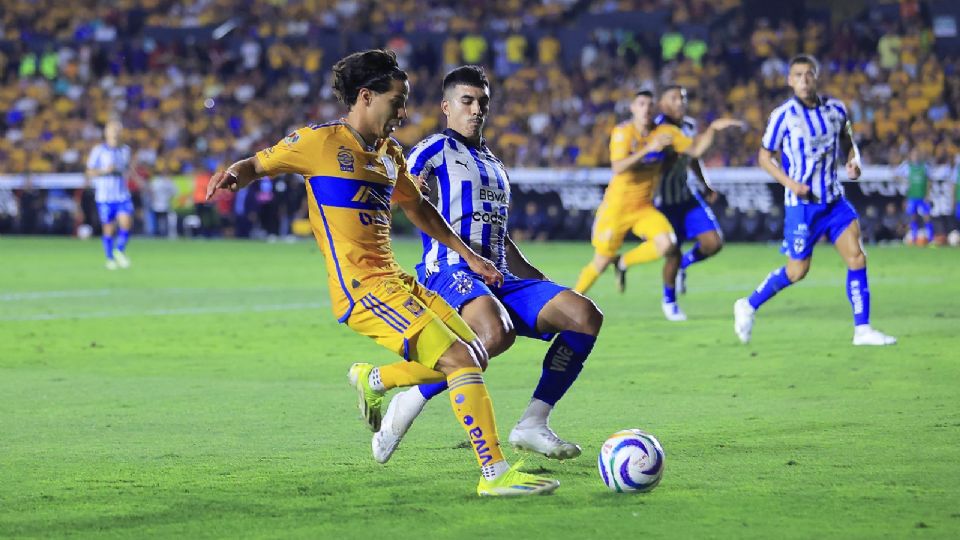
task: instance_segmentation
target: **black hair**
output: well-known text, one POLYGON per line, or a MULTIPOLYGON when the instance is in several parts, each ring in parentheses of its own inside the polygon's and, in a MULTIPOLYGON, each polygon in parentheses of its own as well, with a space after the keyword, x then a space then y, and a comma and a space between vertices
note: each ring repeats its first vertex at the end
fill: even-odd
POLYGON ((456 68, 446 74, 443 80, 442 89, 444 93, 457 85, 466 85, 481 88, 486 88, 489 90, 490 85, 484 70, 481 66, 473 65, 465 65, 456 68))
POLYGON ((654 93, 652 90, 646 89, 642 89, 638 91, 637 91, 635 95, 635 99, 637 97, 644 96, 650 98, 651 100, 654 99, 654 93))
POLYGON ((797 64, 805 64, 810 65, 813 69, 815 74, 819 74, 820 67, 819 63, 813 56, 805 54, 799 54, 790 59, 788 69, 792 67, 797 64))
POLYGON ((359 92, 363 87, 378 93, 383 93, 390 89, 392 80, 407 81, 407 73, 400 69, 393 51, 374 49, 349 54, 337 62, 333 68, 334 77, 333 84, 334 92, 340 102, 350 108, 356 103, 359 92))
POLYGON ((681 93, 686 92, 686 88, 682 85, 674 83, 671 83, 661 88, 660 93, 661 96, 672 90, 679 90, 681 93))

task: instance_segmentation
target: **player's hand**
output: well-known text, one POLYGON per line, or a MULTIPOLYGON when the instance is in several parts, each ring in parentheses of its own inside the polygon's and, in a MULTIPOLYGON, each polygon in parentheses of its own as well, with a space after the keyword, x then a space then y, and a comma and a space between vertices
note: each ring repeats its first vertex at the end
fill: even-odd
POLYGON ((712 122, 709 127, 717 131, 722 131, 730 128, 737 127, 744 131, 748 128, 746 122, 737 119, 727 118, 721 118, 712 122))
POLYGON ((503 275, 489 259, 476 255, 467 260, 468 265, 472 271, 480 275, 488 286, 493 286, 498 287, 502 285, 503 281, 503 275))
POLYGON ((416 177, 416 184, 422 194, 429 194, 430 192, 428 181, 429 176, 426 172, 422 172, 419 176, 416 177))
POLYGON ((206 201, 210 201, 218 190, 228 190, 235 193, 240 189, 239 181, 236 175, 229 171, 217 171, 209 180, 206 192, 206 201))
POLYGON ((790 185, 790 189, 798 198, 803 199, 807 198, 810 193, 810 188, 808 185, 796 182, 794 182, 790 185))
POLYGON ((651 151, 658 152, 671 145, 673 141, 673 135, 666 133, 661 133, 654 137, 650 144, 651 151))
POLYGON ((855 159, 847 162, 846 165, 846 171, 849 179, 853 180, 857 180, 861 176, 862 172, 861 168, 859 163, 855 159))

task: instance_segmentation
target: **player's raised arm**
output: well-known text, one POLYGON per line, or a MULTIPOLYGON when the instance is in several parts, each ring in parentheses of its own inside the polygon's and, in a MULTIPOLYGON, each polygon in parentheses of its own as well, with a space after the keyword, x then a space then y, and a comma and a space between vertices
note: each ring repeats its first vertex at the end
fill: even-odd
MULTIPOLYGON (((648 155, 659 152, 668 146, 673 142, 673 137, 669 134, 662 133, 652 137, 649 143, 642 147, 636 152, 619 159, 615 158, 615 154, 612 151, 611 166, 613 174, 620 174, 629 170, 642 168, 648 166, 653 167, 660 166, 657 164, 647 164, 643 161, 648 155)), ((616 133, 613 137, 617 137, 616 133)))
POLYGON ((688 148, 684 149, 678 148, 678 152, 691 156, 693 158, 700 158, 712 145, 718 132, 732 128, 746 129, 746 125, 743 121, 734 119, 723 118, 713 121, 704 132, 696 136, 688 148))
POLYGON ((206 200, 210 201, 217 191, 224 190, 235 192, 245 187, 254 181, 266 175, 266 172, 255 155, 234 163, 224 170, 218 171, 212 175, 208 183, 206 194, 206 200))
POLYGON ((461 256, 471 269, 482 276, 487 285, 500 286, 503 282, 503 275, 491 261, 479 255, 459 237, 433 205, 423 197, 418 197, 396 201, 414 226, 454 251, 461 256))

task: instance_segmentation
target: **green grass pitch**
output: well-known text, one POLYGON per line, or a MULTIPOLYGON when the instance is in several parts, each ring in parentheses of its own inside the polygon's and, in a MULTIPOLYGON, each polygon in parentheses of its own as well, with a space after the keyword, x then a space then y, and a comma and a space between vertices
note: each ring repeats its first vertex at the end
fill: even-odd
MULTIPOLYGON (((560 463, 530 455, 524 467, 560 478, 562 485, 553 496, 519 500, 478 499, 476 464, 444 397, 431 402, 389 465, 375 464, 345 376, 352 361, 394 361, 371 341, 337 324, 330 312, 322 258, 314 244, 131 241, 133 268, 106 272, 98 241, 0 238, 0 537, 533 538, 814 538, 960 538, 960 249, 870 248, 873 324, 901 340, 894 348, 854 348, 842 263, 830 247, 820 246, 807 280, 785 291, 759 312, 752 345, 740 346, 732 332, 732 304, 784 260, 773 246, 734 245, 689 272, 690 293, 680 299, 691 320, 680 324, 663 321, 659 306, 659 262, 630 270, 627 294, 617 295, 609 272, 590 292, 607 316, 600 340, 577 384, 552 415, 554 429, 585 447, 582 458, 560 463), (664 480, 655 491, 641 496, 610 493, 598 477, 595 458, 603 440, 615 430, 640 427, 659 436, 667 454, 664 480)), ((537 381, 546 344, 524 339, 492 364, 487 376, 502 436, 509 433, 537 381)), ((570 284, 592 252, 587 244, 524 244, 528 257, 561 283, 570 284)), ((396 250, 408 270, 418 257, 418 243, 398 240, 396 250)))

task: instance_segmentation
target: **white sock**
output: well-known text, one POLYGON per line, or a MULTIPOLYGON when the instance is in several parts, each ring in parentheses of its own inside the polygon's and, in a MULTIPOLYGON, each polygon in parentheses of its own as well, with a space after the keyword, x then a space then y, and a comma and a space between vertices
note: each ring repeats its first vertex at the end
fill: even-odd
POLYGON ((370 386, 374 391, 381 392, 385 392, 386 390, 381 380, 379 369, 380 368, 376 367, 369 373, 368 382, 370 386))
POLYGON ((481 472, 484 478, 488 480, 493 480, 509 470, 509 463, 505 460, 487 465, 481 467, 481 472))
POLYGON ((871 330, 871 326, 868 324, 865 324, 861 325, 855 325, 855 333, 860 333, 867 332, 871 330))
POLYGON ((518 422, 517 426, 525 428, 533 427, 539 425, 546 425, 553 406, 539 399, 533 398, 526 409, 518 422))

